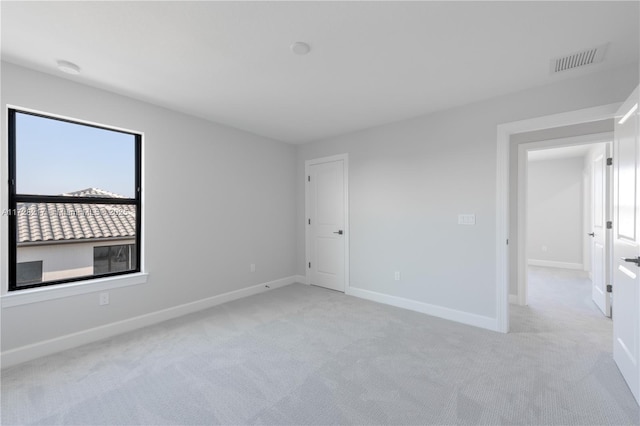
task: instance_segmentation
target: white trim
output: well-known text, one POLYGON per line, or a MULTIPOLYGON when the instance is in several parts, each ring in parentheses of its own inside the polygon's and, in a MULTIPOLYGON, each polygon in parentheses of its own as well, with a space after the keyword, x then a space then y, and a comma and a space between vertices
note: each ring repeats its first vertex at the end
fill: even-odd
POLYGON ((305 161, 305 219, 305 284, 311 284, 311 278, 308 264, 311 260, 309 257, 311 252, 310 248, 311 238, 309 234, 310 229, 307 222, 310 213, 308 183, 307 176, 309 176, 309 167, 313 165, 342 160, 344 168, 344 224, 345 240, 344 278, 345 294, 350 285, 350 238, 349 215, 349 161, 348 153, 334 155, 305 161))
POLYGON ((495 318, 488 317, 443 307, 413 300, 362 289, 353 287, 350 287, 345 294, 372 301, 418 312, 440 318, 490 330, 497 331, 497 322, 495 318))
POLYGON ((528 259, 528 265, 535 266, 547 267, 567 269, 578 270, 584 270, 584 265, 579 263, 564 262, 544 260, 534 259, 528 259))
POLYGON ((528 157, 525 144, 518 145, 517 184, 517 204, 516 208, 517 226, 517 266, 516 275, 518 304, 522 306, 526 306, 528 302, 528 273, 527 269, 528 249, 527 243, 528 215, 527 207, 528 203, 528 157))
POLYGON ((612 118, 621 104, 617 103, 590 108, 502 124, 497 126, 497 132, 496 211, 496 296, 497 309, 496 316, 498 330, 506 333, 509 329, 509 281, 508 277, 509 259, 508 247, 506 243, 509 237, 509 150, 510 138, 512 134, 612 118))
POLYGON ((637 110, 638 106, 638 105, 637 101, 628 111, 618 122, 619 125, 623 125, 633 113, 637 110))
POLYGON ((295 282, 307 285, 309 284, 305 275, 296 275, 294 276, 295 282))
POLYGON ((7 293, 0 296, 2 309, 28 304, 74 296, 84 294, 108 290, 128 286, 147 283, 148 273, 131 273, 133 274, 122 275, 81 281, 64 284, 19 290, 7 293))
MULTIPOLYGON (((0 295, 5 294, 8 290, 9 275, 8 266, 8 229, 9 227, 8 220, 0 220, 0 295)), ((0 141, 0 182, 8 182, 9 157, 8 148, 9 144, 8 137, 8 125, 2 126, 0 141)), ((8 209, 9 196, 8 185, 2 184, 0 187, 0 205, 2 212, 8 209)), ((2 116, 4 117, 5 123, 9 123, 9 109, 11 106, 7 105, 2 112, 2 116)))
POLYGON ((496 301, 496 313, 497 331, 505 333, 509 331, 509 312, 508 308, 509 282, 509 193, 509 140, 510 134, 503 124, 497 127, 497 160, 496 183, 496 301))
POLYGON ((517 295, 509 294, 508 299, 508 300, 510 304, 522 305, 519 300, 517 295))
POLYGON ((264 283, 173 307, 89 329, 5 351, 0 354, 0 365, 4 368, 12 366, 41 357, 59 352, 151 325, 199 311, 224 303, 279 288, 297 282, 297 276, 288 277, 264 283))

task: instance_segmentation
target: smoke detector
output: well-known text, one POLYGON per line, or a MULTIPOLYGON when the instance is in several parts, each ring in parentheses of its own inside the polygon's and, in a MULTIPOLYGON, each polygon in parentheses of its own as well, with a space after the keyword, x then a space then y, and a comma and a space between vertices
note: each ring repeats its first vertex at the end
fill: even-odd
POLYGON ((309 53, 311 49, 310 45, 304 42, 293 42, 295 43, 291 44, 290 48, 293 53, 297 55, 305 55, 309 53))
POLYGON ((551 74, 554 74, 602 62, 604 58, 608 45, 608 43, 602 45, 577 52, 564 56, 551 59, 550 64, 551 74))
POLYGON ((69 74, 75 75, 79 75, 80 73, 80 67, 74 63, 64 60, 60 60, 56 62, 59 70, 69 74))

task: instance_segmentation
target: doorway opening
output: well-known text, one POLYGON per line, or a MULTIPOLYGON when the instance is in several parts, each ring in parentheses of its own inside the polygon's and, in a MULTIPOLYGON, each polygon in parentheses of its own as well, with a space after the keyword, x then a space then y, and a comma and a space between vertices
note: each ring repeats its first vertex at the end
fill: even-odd
MULTIPOLYGON (((531 301, 536 303, 561 304, 592 310, 596 306, 604 317, 611 317, 611 295, 607 290, 607 285, 611 283, 612 265, 611 259, 612 247, 611 223, 612 209, 612 178, 610 162, 613 135, 611 131, 596 134, 518 144, 517 215, 512 215, 516 228, 515 233, 517 244, 514 248, 518 270, 514 277, 518 284, 510 302, 528 306, 531 301), (556 286, 550 289, 544 277, 556 286)), ((613 127, 612 119, 600 122, 600 128, 613 127)))
POLYGON ((614 190, 613 205, 614 212, 611 263, 613 271, 613 287, 615 291, 615 308, 613 322, 613 359, 637 402, 640 402, 640 356, 638 343, 640 339, 640 318, 637 307, 640 302, 640 277, 637 270, 640 266, 640 234, 638 230, 640 203, 637 198, 640 163, 638 156, 640 149, 640 116, 638 112, 640 88, 636 88, 625 102, 580 110, 499 125, 497 129, 497 238, 496 242, 497 256, 496 266, 497 278, 496 295, 497 299, 496 330, 509 333, 509 310, 518 311, 518 305, 509 306, 511 282, 509 278, 510 270, 522 275, 521 241, 516 245, 518 255, 514 257, 511 251, 515 249, 510 243, 510 236, 518 237, 520 233, 510 234, 510 214, 514 211, 509 204, 513 197, 510 159, 516 158, 511 136, 524 132, 531 132, 541 129, 549 130, 559 126, 567 126, 590 123, 614 118, 613 186, 614 190))
MULTIPOLYGON (((611 305, 602 301, 602 296, 609 298, 610 294, 606 292, 606 284, 610 282, 611 264, 610 260, 612 239, 605 223, 611 219, 611 179, 606 160, 611 156, 613 132, 602 132, 596 134, 521 143, 515 147, 517 157, 516 232, 518 267, 517 292, 510 308, 511 332, 530 332, 534 330, 556 337, 560 341, 581 341, 581 352, 592 350, 604 353, 610 350, 613 337, 613 323, 597 304, 607 308, 611 305)), ((613 128, 613 119, 601 122, 601 129, 613 128)), ((514 135, 512 142, 518 142, 522 139, 514 135)))
POLYGON ((496 181, 497 187, 496 210, 496 322, 495 327, 496 331, 505 333, 509 332, 509 310, 510 302, 516 293, 517 281, 512 278, 513 274, 518 274, 518 259, 516 255, 518 243, 511 237, 517 237, 517 225, 510 217, 517 203, 516 191, 517 187, 517 169, 518 157, 512 149, 511 136, 526 132, 547 131, 551 129, 591 123, 614 118, 621 104, 617 103, 557 114, 501 124, 497 126, 497 158, 496 181))

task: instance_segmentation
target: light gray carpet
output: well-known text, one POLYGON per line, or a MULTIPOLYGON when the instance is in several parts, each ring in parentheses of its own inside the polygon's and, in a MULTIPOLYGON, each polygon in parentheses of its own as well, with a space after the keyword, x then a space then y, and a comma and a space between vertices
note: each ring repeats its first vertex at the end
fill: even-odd
POLYGON ((611 321, 602 317, 588 299, 589 283, 576 272, 536 268, 532 270, 530 307, 512 307, 512 333, 503 335, 351 297, 324 289, 297 284, 226 304, 192 315, 10 368, 2 373, 2 424, 146 425, 177 424, 567 424, 640 424, 640 412, 611 358, 611 321))

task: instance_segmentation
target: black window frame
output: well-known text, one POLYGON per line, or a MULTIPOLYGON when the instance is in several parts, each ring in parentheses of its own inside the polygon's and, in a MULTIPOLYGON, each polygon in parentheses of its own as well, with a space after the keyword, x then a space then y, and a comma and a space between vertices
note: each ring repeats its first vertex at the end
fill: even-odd
MULTIPOLYGON (((87 281, 100 278, 132 274, 141 272, 141 266, 142 194, 142 135, 138 133, 72 119, 59 117, 43 113, 8 107, 8 167, 9 177, 8 184, 9 210, 7 215, 9 224, 8 241, 9 280, 8 291, 17 291, 37 287, 42 287, 82 281, 87 281), (35 203, 56 203, 79 204, 112 205, 135 205, 136 214, 135 251, 136 260, 136 269, 95 275, 89 275, 18 286, 17 281, 17 204, 22 202, 35 203), (134 136, 135 150, 135 198, 83 197, 73 197, 58 195, 48 195, 16 194, 16 113, 23 114, 116 132, 134 136)), ((90 242, 91 240, 80 240, 77 242, 90 242)))

